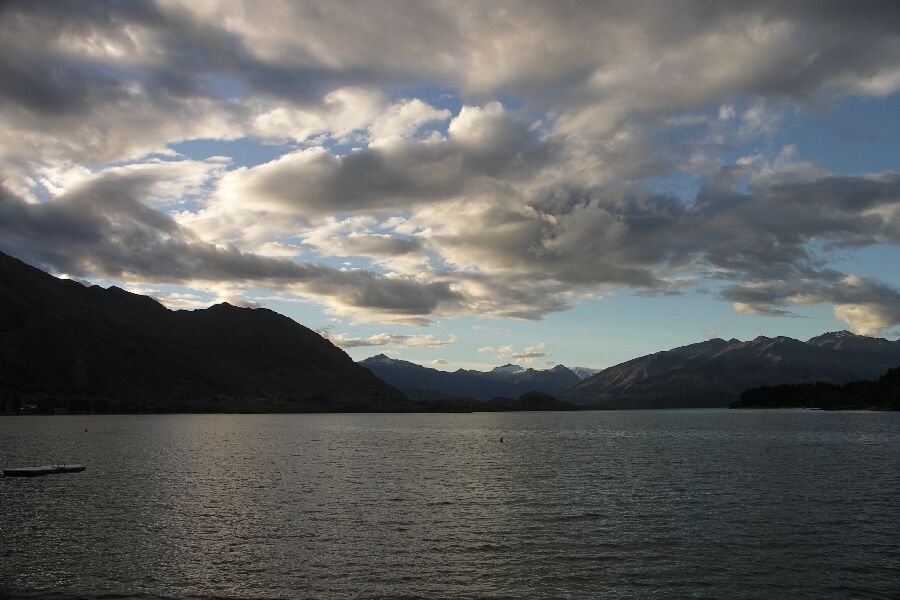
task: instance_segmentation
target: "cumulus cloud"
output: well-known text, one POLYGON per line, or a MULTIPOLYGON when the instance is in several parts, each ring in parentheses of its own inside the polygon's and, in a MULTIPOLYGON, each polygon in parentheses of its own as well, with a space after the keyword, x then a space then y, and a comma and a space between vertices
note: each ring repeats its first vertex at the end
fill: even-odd
POLYGON ((772 159, 768 146, 791 114, 853 95, 880 97, 900 90, 899 16, 893 3, 786 3, 765 1, 713 7, 704 2, 534 3, 520 4, 381 2, 369 5, 305 2, 192 1, 168 0, 116 3, 89 1, 77 3, 5 2, 0 9, 0 168, 0 248, 61 272, 142 282, 264 286, 318 300, 340 315, 426 324, 430 315, 471 314, 532 320, 624 285, 642 293, 679 293, 688 281, 711 281, 738 313, 789 316, 793 305, 826 304, 855 331, 871 332, 898 324, 896 288, 871 278, 853 278, 835 267, 835 253, 870 244, 900 244, 900 173, 838 174, 795 159, 789 149, 772 159), (274 158, 258 165, 220 159, 182 160, 174 151, 185 140, 241 140, 248 137, 272 145, 274 158), (667 194, 651 177, 693 176, 697 193, 667 194), (750 139, 767 147, 735 161, 722 158, 750 139), (345 269, 287 258, 347 258, 345 269))
POLYGON ((145 205, 135 198, 151 185, 140 173, 108 174, 78 186, 50 202, 31 205, 0 187, 0 249, 56 272, 130 281, 146 280, 170 283, 188 283, 197 281, 252 283, 284 289, 322 299, 330 299, 336 308, 361 309, 402 317, 439 312, 441 304, 456 305, 461 298, 445 283, 387 277, 363 270, 344 271, 318 263, 297 263, 281 258, 266 257, 244 252, 233 246, 220 246, 203 241, 170 217, 145 205))
MULTIPOLYGON (((892 3, 870 3, 862 10, 844 3, 750 3, 713 9, 692 0, 671 3, 635 2, 610 4, 537 2, 516 9, 473 2, 420 5, 399 0, 368 6, 336 2, 325 12, 314 2, 273 2, 263 6, 243 0, 210 3, 163 0, 119 4, 6 2, 3 9, 0 62, 4 124, 27 134, 28 142, 62 153, 118 159, 180 139, 235 136, 254 131, 263 136, 304 138, 327 128, 343 132, 361 125, 364 113, 373 118, 383 100, 329 96, 337 90, 389 88, 419 81, 440 82, 468 96, 490 98, 504 92, 559 116, 561 131, 613 131, 629 119, 692 110, 745 94, 807 100, 822 92, 884 95, 900 88, 900 51, 896 42, 897 16, 892 3)), ((411 128, 426 118, 445 118, 443 111, 427 112, 413 101, 384 117, 373 133, 377 136, 411 128)))
POLYGON ((387 108, 387 99, 384 93, 379 90, 362 88, 341 88, 325 94, 320 105, 295 105, 283 103, 268 109, 263 109, 253 117, 251 132, 262 139, 302 142, 318 134, 325 134, 342 140, 355 131, 367 128, 387 108))
POLYGON ((218 192, 218 200, 233 209, 267 209, 285 213, 330 214, 385 209, 399 209, 458 196, 497 178, 508 178, 516 174, 529 175, 545 166, 555 146, 528 129, 528 123, 519 117, 510 114, 496 101, 485 108, 465 107, 450 124, 447 138, 433 136, 423 139, 407 139, 393 138, 393 142, 337 155, 320 146, 294 151, 257 167, 236 169, 226 175, 218 192))
POLYGON ((373 144, 383 144, 412 136, 421 126, 434 121, 444 121, 451 117, 450 111, 446 109, 438 109, 417 98, 401 100, 390 107, 374 120, 369 127, 369 134, 373 144))
POLYGON ((514 360, 526 364, 531 364, 536 359, 550 356, 550 354, 543 351, 547 343, 541 342, 524 348, 520 351, 516 351, 513 345, 506 345, 497 349, 498 354, 497 357, 499 360, 508 361, 514 360))
POLYGON ((861 335, 871 335, 900 322, 900 289, 871 278, 860 277, 852 274, 830 281, 779 281, 740 285, 728 288, 722 294, 727 298, 739 300, 734 305, 736 311, 751 314, 762 314, 768 316, 780 316, 786 313, 781 307, 793 304, 797 305, 830 304, 837 319, 845 322, 850 330, 861 335))

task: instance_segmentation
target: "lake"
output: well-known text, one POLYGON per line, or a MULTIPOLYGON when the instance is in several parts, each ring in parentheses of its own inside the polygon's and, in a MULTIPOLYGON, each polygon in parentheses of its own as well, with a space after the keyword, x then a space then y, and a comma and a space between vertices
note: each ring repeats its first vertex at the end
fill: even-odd
POLYGON ((181 415, 0 417, 0 466, 11 467, 61 461, 87 464, 85 473, 24 479, 0 478, 0 596, 110 598, 342 598, 351 597, 500 598, 900 598, 900 414, 866 412, 681 410, 554 413, 272 415, 181 415))

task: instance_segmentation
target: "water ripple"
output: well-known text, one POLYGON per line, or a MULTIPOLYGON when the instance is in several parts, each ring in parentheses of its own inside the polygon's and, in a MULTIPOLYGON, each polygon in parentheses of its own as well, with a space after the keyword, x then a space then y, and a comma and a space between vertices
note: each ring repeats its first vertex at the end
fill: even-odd
POLYGON ((610 411, 606 412, 450 415, 219 415, 12 417, 0 419, 0 459, 4 465, 39 464, 46 455, 89 465, 86 473, 22 480, 0 479, 0 596, 16 598, 254 599, 259 598, 761 598, 900 598, 900 498, 900 415, 811 411, 610 411))

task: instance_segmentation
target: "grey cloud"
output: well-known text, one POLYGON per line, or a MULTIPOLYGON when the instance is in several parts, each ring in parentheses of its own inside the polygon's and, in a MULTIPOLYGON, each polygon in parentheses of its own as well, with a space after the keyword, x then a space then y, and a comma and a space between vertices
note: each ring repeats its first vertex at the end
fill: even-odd
POLYGON ((417 239, 404 239, 387 235, 352 234, 340 240, 340 254, 351 256, 383 256, 396 257, 420 252, 423 244, 417 239))
MULTIPOLYGON (((677 275, 751 283, 779 281, 807 282, 811 285, 833 286, 846 276, 831 267, 828 249, 885 242, 898 243, 896 224, 900 203, 900 175, 889 172, 875 176, 797 175, 760 179, 747 190, 710 185, 691 202, 634 191, 586 191, 571 202, 540 204, 525 211, 514 199, 504 203, 495 198, 423 209, 412 217, 420 228, 427 229, 426 246, 466 273, 455 277, 470 302, 489 313, 513 313, 483 301, 483 296, 498 295, 509 308, 533 303, 534 310, 517 314, 529 318, 567 306, 563 292, 624 285, 644 291, 674 293, 684 286, 677 275), (544 303, 552 299, 554 308, 544 303)), ((724 298, 779 315, 766 299, 767 287, 742 287, 740 295, 725 291, 724 298)), ((857 287, 858 299, 821 294, 822 302, 859 303, 866 294, 857 287)))
POLYGON ((512 359, 527 360, 536 358, 540 358, 548 356, 548 354, 543 352, 524 352, 520 353, 516 353, 511 355, 512 359))
POLYGON ((459 302, 460 298, 446 283, 421 283, 406 279, 384 277, 363 270, 343 271, 317 263, 297 263, 283 259, 264 257, 243 252, 235 247, 221 247, 201 240, 168 216, 144 205, 134 197, 147 182, 138 176, 101 178, 54 201, 41 204, 29 204, 0 188, 0 246, 3 250, 46 268, 75 275, 174 283, 198 281, 248 282, 278 288, 288 288, 304 294, 325 299, 330 304, 398 315, 426 315, 459 302))
MULTIPOLYGON (((381 256, 391 252, 432 253, 446 266, 433 274, 463 298, 459 311, 531 320, 568 307, 578 293, 627 286, 645 293, 677 293, 686 283, 678 277, 699 277, 735 282, 805 281, 825 285, 840 281, 845 275, 831 267, 828 250, 883 242, 899 243, 900 175, 893 173, 850 177, 792 167, 754 178, 748 189, 730 178, 710 180, 692 202, 643 192, 634 188, 614 189, 542 188, 534 195, 521 195, 509 190, 476 193, 464 199, 415 206, 408 222, 420 231, 413 246, 392 238, 348 237, 337 240, 339 254, 381 256)), ((754 288, 745 288, 739 298, 727 292, 722 297, 755 308, 756 314, 781 315, 789 312, 749 295, 754 288)))
POLYGON ((770 316, 782 316, 790 313, 780 308, 787 305, 831 304, 835 317, 846 322, 853 332, 865 335, 875 335, 883 329, 900 324, 900 289, 871 278, 865 278, 849 275, 839 280, 826 282, 816 281, 776 281, 757 284, 745 284, 732 286, 723 290, 722 297, 735 301, 735 309, 740 312, 770 316))
MULTIPOLYGON (((75 149, 86 132, 113 124, 158 144, 194 137, 218 137, 237 134, 220 124, 199 130, 194 122, 215 106, 218 120, 247 121, 241 107, 223 102, 222 84, 236 88, 242 98, 263 99, 276 97, 300 104, 315 103, 336 86, 367 85, 398 89, 422 81, 449 85, 479 102, 505 93, 533 108, 548 109, 575 133, 606 123, 613 129, 632 116, 691 110, 747 94, 802 100, 816 98, 821 92, 885 94, 893 90, 892 75, 900 66, 896 5, 872 2, 863 7, 837 2, 759 2, 711 6, 708 2, 529 2, 513 7, 472 2, 448 3, 388 2, 369 5, 334 2, 326 10, 317 2, 264 3, 90 2, 4 2, 0 12, 0 99, 33 130, 41 130, 40 116, 50 120, 60 146, 75 149), (128 127, 127 115, 137 113, 171 120, 163 135, 149 136, 150 126, 128 127), (553 44, 534 44, 535 39, 554 40, 553 44)), ((118 159, 139 151, 139 145, 114 138, 108 142, 95 141, 88 158, 118 159)))
POLYGON ((625 226, 615 251, 617 264, 648 268, 655 265, 669 269, 703 269, 712 277, 766 280, 810 279, 834 280, 842 275, 827 266, 828 260, 810 245, 814 240, 834 247, 900 241, 892 224, 900 204, 900 174, 888 173, 877 176, 856 176, 818 175, 787 181, 759 181, 745 191, 715 185, 704 187, 693 202, 687 203, 663 196, 629 193, 596 198, 596 210, 605 210, 625 226))
POLYGON ((139 201, 141 180, 107 179, 48 203, 31 205, 5 191, 0 199, 0 246, 63 272, 181 282, 198 278, 243 280, 289 286, 350 306, 408 316, 469 311, 531 319, 569 306, 575 293, 620 285, 655 291, 672 290, 671 275, 696 273, 733 284, 722 296, 773 315, 797 300, 800 287, 777 291, 777 282, 805 282, 805 301, 831 302, 863 329, 894 320, 894 293, 877 282, 850 282, 830 265, 827 249, 900 242, 900 174, 861 177, 785 172, 754 180, 748 188, 736 184, 740 168, 722 169, 692 202, 638 191, 634 181, 682 160, 671 147, 642 154, 646 145, 623 138, 653 139, 670 115, 755 96, 771 101, 823 103, 843 94, 885 95, 900 86, 900 14, 894 2, 766 2, 715 4, 704 2, 533 2, 518 4, 387 2, 355 3, 49 2, 4 2, 0 8, 0 116, 7 172, 61 159, 93 164, 133 157, 183 139, 245 136, 256 105, 279 102, 312 107, 337 86, 369 85, 389 91, 437 83, 478 105, 500 94, 513 98, 523 114, 546 111, 546 120, 533 127, 516 113, 474 108, 454 119, 446 140, 405 140, 337 157, 321 150, 290 154, 266 165, 230 174, 222 185, 222 202, 250 212, 258 207, 304 215, 403 210, 420 226, 420 237, 344 238, 346 254, 407 257, 429 251, 444 262, 425 282, 263 257, 208 243, 139 201))
POLYGON ((556 143, 529 131, 527 122, 503 110, 498 103, 483 108, 470 108, 451 122, 449 139, 404 140, 336 156, 321 148, 298 151, 257 167, 236 170, 225 177, 219 191, 225 202, 302 213, 341 213, 404 207, 454 197, 487 185, 506 185, 509 180, 529 177, 549 164, 554 155, 556 143))
MULTIPOLYGON (((585 84, 593 75, 643 49, 650 63, 663 61, 706 35, 727 30, 720 55, 709 60, 738 61, 726 50, 748 36, 747 29, 791 25, 797 33, 789 42, 772 48, 763 56, 780 60, 729 73, 723 68, 724 83, 750 92, 805 93, 847 74, 872 74, 896 59, 897 10, 891 2, 867 2, 863 8, 840 2, 758 2, 712 6, 698 0, 660 4, 656 2, 523 2, 518 9, 476 2, 436 3, 398 1, 367 5, 333 1, 326 10, 317 2, 266 3, 248 2, 195 3, 111 2, 5 2, 3 20, 18 27, 17 40, 45 40, 51 48, 61 33, 92 34, 98 38, 130 42, 128 32, 136 29, 151 32, 158 47, 156 61, 171 70, 220 73, 242 79, 250 86, 294 95, 337 83, 387 83, 421 79, 446 82, 486 95, 509 90, 539 96, 558 95, 561 87, 586 95, 585 84), (241 14, 225 29, 222 15, 241 14), (533 45, 537 38, 555 40, 554 44, 533 45)), ((766 38, 755 41, 760 50, 766 50, 766 38)))

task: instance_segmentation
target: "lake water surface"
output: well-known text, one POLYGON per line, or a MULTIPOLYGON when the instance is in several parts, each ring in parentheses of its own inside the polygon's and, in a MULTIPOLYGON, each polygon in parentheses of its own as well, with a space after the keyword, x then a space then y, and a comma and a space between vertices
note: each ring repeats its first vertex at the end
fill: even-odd
POLYGON ((60 461, 86 463, 86 473, 25 479, 0 478, 0 596, 118 598, 307 598, 384 597, 475 598, 900 598, 900 413, 696 410, 616 412, 442 414, 69 416, 0 418, 0 466, 9 467, 60 461))

